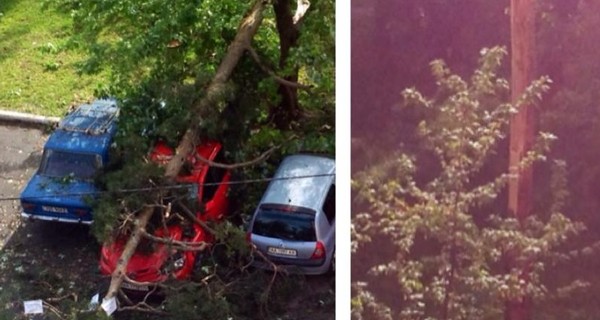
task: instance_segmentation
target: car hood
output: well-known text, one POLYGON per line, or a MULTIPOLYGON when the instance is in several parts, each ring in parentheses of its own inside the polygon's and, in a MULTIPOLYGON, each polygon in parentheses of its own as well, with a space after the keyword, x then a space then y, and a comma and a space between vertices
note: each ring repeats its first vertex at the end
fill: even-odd
POLYGON ((61 178, 43 176, 35 174, 31 179, 21 193, 21 199, 33 203, 45 203, 77 207, 90 207, 83 199, 87 196, 93 196, 97 190, 92 181, 85 181, 73 179, 69 181, 61 181, 61 178))
MULTIPOLYGON (((135 281, 142 282, 159 282, 167 279, 168 275, 160 271, 162 267, 169 257, 168 247, 158 243, 151 243, 151 241, 143 238, 136 251, 131 257, 127 266, 126 273, 129 278, 135 281)), ((101 253, 100 269, 103 274, 108 275, 114 271, 125 247, 128 237, 124 236, 109 244, 105 244, 102 248, 101 253)), ((170 227, 168 236, 164 236, 160 234, 156 234, 156 236, 168 238, 170 237, 175 240, 181 240, 182 233, 181 228, 175 227, 170 227)))

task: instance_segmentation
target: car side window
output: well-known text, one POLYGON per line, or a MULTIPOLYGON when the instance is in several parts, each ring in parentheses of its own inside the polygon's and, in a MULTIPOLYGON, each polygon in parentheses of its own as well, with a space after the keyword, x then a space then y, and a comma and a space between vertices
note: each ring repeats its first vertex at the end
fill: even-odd
POLYGON ((325 200, 323 206, 323 210, 327 219, 331 225, 332 222, 335 218, 335 184, 332 184, 328 192, 325 200))
MULTIPOLYGON (((202 196, 202 200, 205 204, 212 199, 220 185, 218 183, 222 182, 226 172, 226 169, 212 166, 208 170, 204 182, 205 183, 210 185, 205 185, 203 191, 202 196)), ((223 163, 223 155, 220 151, 215 158, 213 162, 223 163)))

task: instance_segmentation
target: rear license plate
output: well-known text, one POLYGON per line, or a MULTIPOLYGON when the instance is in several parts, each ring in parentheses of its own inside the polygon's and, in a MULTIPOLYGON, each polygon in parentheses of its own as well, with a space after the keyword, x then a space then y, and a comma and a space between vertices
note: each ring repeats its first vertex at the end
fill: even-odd
POLYGON ((47 212, 60 213, 68 213, 68 210, 65 208, 60 207, 46 206, 42 206, 42 209, 47 212))
POLYGON ((271 254, 283 255, 290 256, 297 256, 297 251, 293 249, 289 249, 274 247, 268 247, 268 253, 271 254))
POLYGON ((149 289, 150 288, 146 285, 139 285, 126 282, 122 282, 121 287, 127 289, 139 291, 148 291, 149 289))

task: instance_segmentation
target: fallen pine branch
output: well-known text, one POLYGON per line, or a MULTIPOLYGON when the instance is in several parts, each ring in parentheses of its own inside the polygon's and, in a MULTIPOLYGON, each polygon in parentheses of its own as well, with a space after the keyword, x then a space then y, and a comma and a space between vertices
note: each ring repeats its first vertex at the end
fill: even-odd
POLYGON ((174 249, 178 250, 187 251, 203 251, 209 245, 205 242, 194 242, 180 241, 168 238, 158 237, 150 234, 146 231, 142 229, 142 236, 156 242, 168 245, 174 249))
MULTIPOLYGON (((228 80, 246 48, 248 48, 262 21, 264 11, 268 2, 264 0, 257 0, 250 11, 242 20, 234 39, 230 44, 218 68, 216 73, 208 87, 205 96, 193 106, 193 112, 196 119, 203 119, 213 104, 221 95, 228 80)), ((115 269, 112 274, 109 288, 103 300, 115 298, 124 278, 126 268, 130 259, 137 247, 147 224, 154 211, 154 207, 145 207, 134 221, 134 230, 127 242, 115 269)), ((173 157, 168 163, 165 169, 165 176, 169 181, 174 182, 182 167, 187 156, 192 153, 193 149, 196 144, 199 126, 198 121, 193 121, 191 126, 187 129, 178 146, 173 157)))
POLYGON ((49 310, 57 316, 60 320, 66 319, 66 315, 59 310, 55 307, 49 303, 45 301, 42 301, 44 307, 49 310))
POLYGON ((212 161, 201 156, 196 154, 194 158, 210 166, 215 167, 227 169, 231 170, 243 167, 254 165, 265 160, 270 156, 272 152, 281 147, 279 146, 274 146, 269 149, 256 158, 248 161, 231 164, 226 164, 212 161))

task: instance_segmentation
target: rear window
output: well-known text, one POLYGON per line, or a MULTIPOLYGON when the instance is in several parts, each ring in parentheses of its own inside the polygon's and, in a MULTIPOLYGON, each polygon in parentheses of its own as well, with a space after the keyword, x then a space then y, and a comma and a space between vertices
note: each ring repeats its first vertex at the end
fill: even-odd
POLYGON ((44 153, 40 168, 40 174, 52 177, 62 177, 70 175, 76 178, 83 179, 91 179, 96 173, 101 166, 101 160, 100 156, 95 154, 75 153, 66 152, 47 149, 44 153))
POLYGON ((293 241, 316 241, 315 224, 315 214, 312 210, 303 208, 283 206, 264 205, 260 207, 253 225, 251 233, 267 237, 276 238, 293 241))

